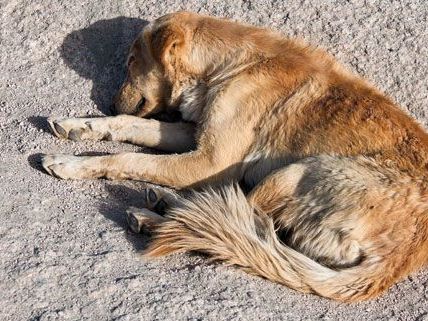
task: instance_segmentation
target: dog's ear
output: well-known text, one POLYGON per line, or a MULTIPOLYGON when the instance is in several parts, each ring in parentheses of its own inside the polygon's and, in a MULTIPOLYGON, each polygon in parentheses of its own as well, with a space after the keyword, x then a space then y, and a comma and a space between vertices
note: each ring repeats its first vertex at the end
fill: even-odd
POLYGON ((172 24, 166 24, 168 25, 161 26, 151 34, 151 46, 152 52, 154 59, 158 61, 165 69, 165 71, 173 73, 176 68, 178 60, 183 52, 185 45, 185 31, 183 27, 172 24))

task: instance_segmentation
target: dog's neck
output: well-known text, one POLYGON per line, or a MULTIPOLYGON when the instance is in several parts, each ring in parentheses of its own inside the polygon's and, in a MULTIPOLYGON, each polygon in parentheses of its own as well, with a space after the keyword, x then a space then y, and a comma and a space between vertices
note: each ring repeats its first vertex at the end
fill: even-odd
POLYGON ((201 118, 207 106, 211 104, 209 97, 216 97, 215 93, 225 86, 232 79, 258 63, 258 60, 257 60, 237 64, 225 62, 216 66, 213 66, 210 71, 203 76, 199 77, 195 77, 186 81, 180 83, 180 88, 175 88, 176 105, 178 105, 178 109, 181 113, 184 120, 199 123, 201 122, 201 118))

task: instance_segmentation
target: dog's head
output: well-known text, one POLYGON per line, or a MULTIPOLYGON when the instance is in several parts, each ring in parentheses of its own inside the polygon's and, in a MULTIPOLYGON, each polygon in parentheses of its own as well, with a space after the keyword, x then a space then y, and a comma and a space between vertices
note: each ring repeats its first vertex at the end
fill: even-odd
POLYGON ((187 68, 188 62, 184 59, 190 49, 190 29, 185 25, 193 14, 177 13, 161 17, 144 28, 132 45, 127 60, 127 76, 115 98, 112 107, 112 112, 118 114, 131 114, 142 117, 154 114, 166 110, 177 104, 176 86, 185 81, 195 71, 187 68))
POLYGON ((235 23, 230 21, 186 12, 180 12, 164 16, 156 20, 144 28, 131 47, 127 62, 127 78, 114 99, 113 113, 122 114, 131 114, 143 117, 164 111, 171 111, 179 106, 181 93, 192 84, 203 78, 218 66, 229 60, 237 61, 237 55, 242 54, 244 48, 250 48, 254 44, 243 43, 244 39, 261 37, 260 29, 235 23))

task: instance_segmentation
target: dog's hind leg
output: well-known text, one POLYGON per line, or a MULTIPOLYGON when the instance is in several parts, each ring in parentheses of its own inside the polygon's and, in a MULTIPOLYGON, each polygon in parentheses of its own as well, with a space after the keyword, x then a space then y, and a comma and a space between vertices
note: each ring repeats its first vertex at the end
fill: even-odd
POLYGON ((273 219, 279 237, 282 241, 315 260, 327 266, 334 268, 350 267, 359 264, 364 255, 357 232, 351 233, 353 225, 359 225, 360 219, 359 214, 361 213, 367 191, 374 183, 364 179, 364 175, 353 168, 355 161, 340 161, 332 157, 315 157, 288 166, 273 173, 267 177, 254 188, 247 197, 248 202, 258 213, 269 216, 273 219))
POLYGON ((76 141, 85 140, 107 140, 125 142, 157 149, 169 152, 185 152, 195 148, 195 140, 194 135, 195 129, 193 124, 181 122, 172 123, 162 122, 155 120, 126 115, 118 115, 120 116, 91 118, 72 118, 59 120, 53 119, 47 119, 52 131, 57 137, 69 139, 76 141))

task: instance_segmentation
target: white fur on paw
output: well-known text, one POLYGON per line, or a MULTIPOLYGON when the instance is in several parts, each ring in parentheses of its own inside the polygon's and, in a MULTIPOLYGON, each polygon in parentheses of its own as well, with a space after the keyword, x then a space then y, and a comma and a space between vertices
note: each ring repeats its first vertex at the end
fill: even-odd
POLYGON ((64 154, 52 154, 50 155, 43 155, 42 158, 41 163, 46 172, 53 176, 64 179, 79 179, 86 178, 87 174, 85 169, 83 165, 84 160, 88 158, 84 156, 76 156, 64 154))
POLYGON ((77 141, 89 139, 94 140, 100 140, 105 138, 108 133, 103 133, 103 131, 99 129, 94 128, 95 119, 85 118, 80 118, 58 119, 49 118, 48 122, 52 132, 58 137, 72 140, 77 141))

